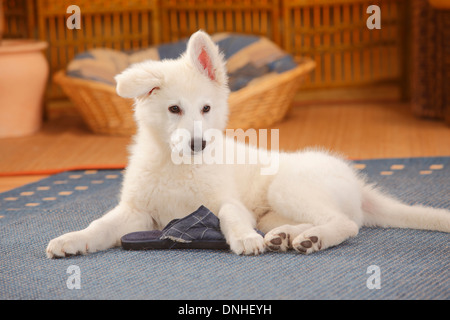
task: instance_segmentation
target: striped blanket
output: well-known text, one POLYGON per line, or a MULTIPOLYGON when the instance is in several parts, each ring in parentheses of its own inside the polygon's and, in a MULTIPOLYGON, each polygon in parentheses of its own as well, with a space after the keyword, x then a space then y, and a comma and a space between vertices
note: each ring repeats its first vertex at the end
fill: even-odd
MULTIPOLYGON (((231 91, 236 91, 263 78, 268 77, 275 73, 281 73, 296 67, 293 57, 285 52, 267 38, 251 35, 227 33, 218 33, 211 36, 214 42, 218 45, 226 60, 229 78, 229 84, 231 91)), ((188 39, 184 39, 177 42, 154 46, 136 51, 127 52, 104 48, 93 49, 79 54, 70 62, 67 68, 67 75, 74 77, 92 80, 115 85, 114 76, 122 71, 132 64, 149 59, 155 60, 172 59, 178 58, 186 49, 188 39)))

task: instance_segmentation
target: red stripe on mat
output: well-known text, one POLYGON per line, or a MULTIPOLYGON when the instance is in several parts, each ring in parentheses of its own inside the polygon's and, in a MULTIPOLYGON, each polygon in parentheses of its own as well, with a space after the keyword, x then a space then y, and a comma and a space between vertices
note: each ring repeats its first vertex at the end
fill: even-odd
POLYGON ((16 176, 33 175, 50 175, 59 173, 67 171, 88 170, 107 170, 120 169, 124 169, 126 165, 124 164, 111 164, 107 165, 87 165, 68 167, 64 168, 52 169, 37 170, 9 172, 0 172, 0 177, 16 176))

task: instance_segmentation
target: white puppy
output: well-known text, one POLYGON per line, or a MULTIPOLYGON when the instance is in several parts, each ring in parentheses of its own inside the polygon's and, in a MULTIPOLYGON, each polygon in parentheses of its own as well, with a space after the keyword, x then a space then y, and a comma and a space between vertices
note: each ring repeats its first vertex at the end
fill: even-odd
POLYGON ((195 160, 202 156, 210 145, 214 146, 216 154, 230 146, 235 150, 234 160, 238 154, 253 154, 259 150, 230 140, 220 139, 227 123, 227 101, 229 93, 225 63, 217 47, 204 32, 199 31, 190 37, 186 53, 176 60, 148 61, 133 65, 116 77, 118 95, 135 99, 135 117, 138 129, 125 173, 120 202, 115 208, 91 224, 84 230, 68 233, 50 241, 45 253, 51 258, 98 251, 120 245, 121 236, 131 232, 163 228, 172 219, 184 217, 203 205, 219 216, 222 231, 235 254, 258 254, 266 249, 284 251, 290 248, 307 254, 336 245, 357 234, 360 226, 375 226, 426 229, 450 232, 450 214, 448 210, 405 205, 365 183, 347 162, 326 152, 311 150, 294 153, 274 153, 280 163, 276 174, 261 175, 262 164, 239 164, 201 163, 195 160), (174 161, 174 154, 193 160, 193 164, 174 161), (180 130, 190 135, 190 139, 177 139, 174 133, 180 130), (204 133, 216 128, 214 140, 204 133), (253 229, 258 228, 266 233, 265 239, 253 229), (188 147, 179 149, 180 143, 188 147))

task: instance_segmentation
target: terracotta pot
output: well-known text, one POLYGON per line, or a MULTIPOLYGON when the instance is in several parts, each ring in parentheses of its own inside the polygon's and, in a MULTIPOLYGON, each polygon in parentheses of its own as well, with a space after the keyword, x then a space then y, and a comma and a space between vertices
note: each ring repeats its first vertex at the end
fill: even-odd
POLYGON ((49 65, 42 51, 48 46, 46 42, 31 40, 3 40, 0 45, 0 138, 5 137, 13 137, 29 135, 39 130, 42 123, 42 113, 43 99, 49 73, 49 65))

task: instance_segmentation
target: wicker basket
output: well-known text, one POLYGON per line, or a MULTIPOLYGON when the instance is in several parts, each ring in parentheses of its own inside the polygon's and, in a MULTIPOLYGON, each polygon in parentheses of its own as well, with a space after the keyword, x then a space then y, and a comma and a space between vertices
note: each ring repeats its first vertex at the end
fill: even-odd
MULTIPOLYGON (((229 99, 230 114, 227 128, 240 128, 244 129, 253 128, 265 128, 283 119, 290 107, 293 99, 301 84, 302 80, 314 67, 315 63, 309 59, 302 59, 296 68, 264 79, 256 83, 251 84, 237 91, 231 93, 229 99)), ((61 87, 75 105, 91 130, 96 133, 114 135, 132 135, 135 131, 135 123, 133 117, 132 100, 119 97, 116 93, 114 86, 93 81, 70 77, 66 76, 65 71, 61 70, 55 74, 54 79, 61 87)))

